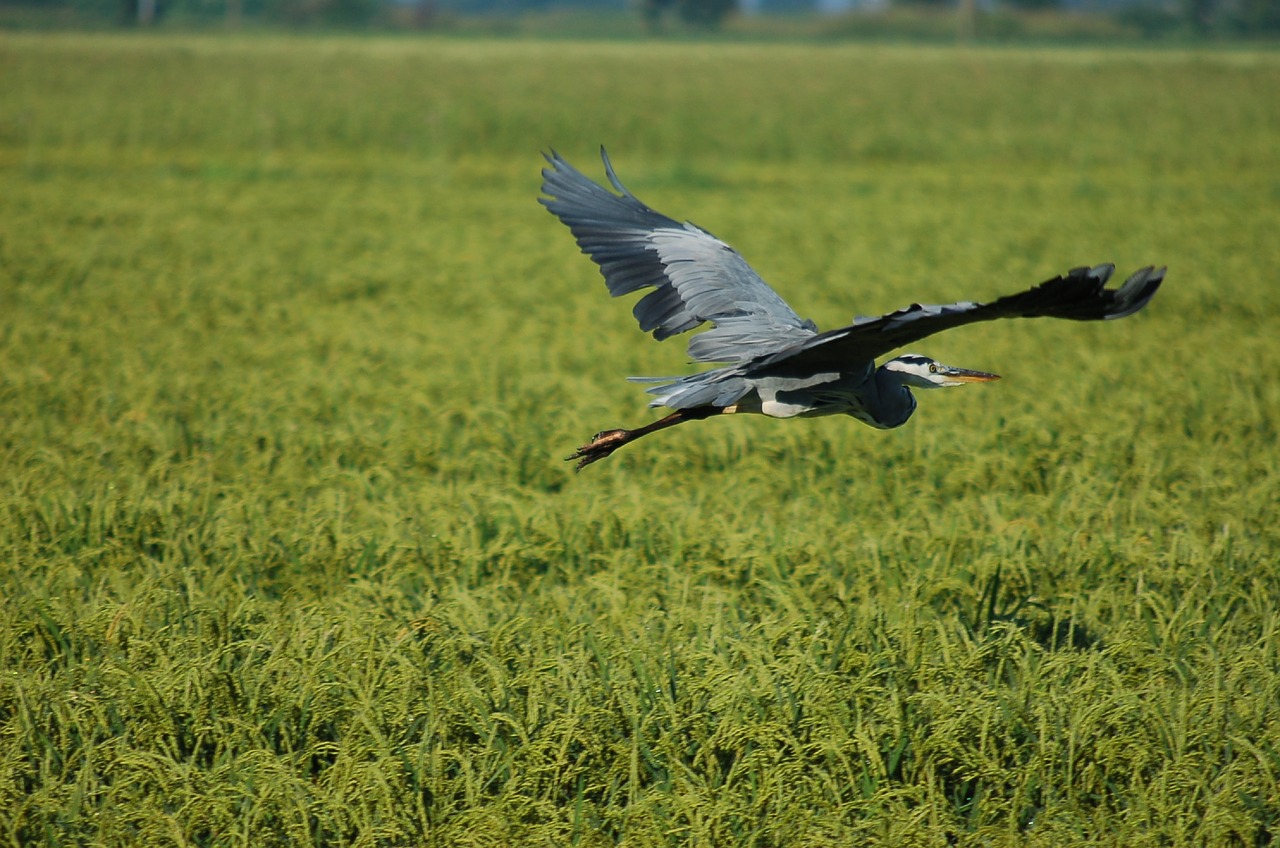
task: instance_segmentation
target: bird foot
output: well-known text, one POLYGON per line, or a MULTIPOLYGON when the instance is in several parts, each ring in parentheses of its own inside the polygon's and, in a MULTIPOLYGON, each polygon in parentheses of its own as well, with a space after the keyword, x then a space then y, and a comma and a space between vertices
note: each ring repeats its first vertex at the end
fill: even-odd
POLYGON ((632 432, 624 429, 614 429, 600 432, 594 435, 591 442, 578 448, 574 454, 566 458, 566 461, 579 460, 574 470, 579 471, 590 464, 607 457, 630 440, 632 432))

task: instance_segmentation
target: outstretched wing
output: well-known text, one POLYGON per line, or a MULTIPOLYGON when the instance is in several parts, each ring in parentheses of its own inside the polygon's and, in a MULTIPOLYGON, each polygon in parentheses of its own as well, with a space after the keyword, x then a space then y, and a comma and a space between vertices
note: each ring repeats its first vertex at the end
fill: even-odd
POLYGON ((1028 290, 987 303, 962 302, 938 306, 913 305, 877 318, 858 319, 850 326, 826 332, 757 361, 756 365, 788 371, 794 369, 806 372, 847 367, 851 364, 871 361, 882 355, 939 332, 967 324, 1004 318, 1050 317, 1083 321, 1122 318, 1139 311, 1152 299, 1163 280, 1165 269, 1149 267, 1136 271, 1119 289, 1106 289, 1106 284, 1115 269, 1113 264, 1077 268, 1028 290))
POLYGON ((541 203, 570 228, 582 250, 599 265, 611 295, 616 297, 647 288, 654 289, 637 302, 632 311, 643 330, 661 340, 710 322, 715 328, 697 336, 689 344, 689 355, 699 361, 728 362, 747 361, 800 343, 817 335, 814 323, 800 318, 730 246, 691 223, 680 223, 649 208, 620 183, 602 146, 601 154, 608 179, 619 194, 614 194, 576 170, 553 151, 544 155, 551 167, 544 168, 541 203))

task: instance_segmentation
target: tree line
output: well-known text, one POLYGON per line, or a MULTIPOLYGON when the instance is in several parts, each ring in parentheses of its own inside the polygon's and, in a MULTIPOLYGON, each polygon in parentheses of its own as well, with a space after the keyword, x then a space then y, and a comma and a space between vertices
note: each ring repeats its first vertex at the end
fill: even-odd
MULTIPOLYGON (((290 26, 366 27, 395 21, 428 27, 441 16, 494 15, 517 15, 546 9, 555 0, 0 0, 0 7, 68 11, 76 20, 106 22, 134 26, 156 26, 173 16, 189 20, 222 20, 234 26, 246 22, 290 26)), ((1203 35, 1280 34, 1280 0, 1099 0, 1111 12, 1143 29, 1180 29, 1203 35)), ((575 5, 583 9, 636 10, 652 30, 660 31, 667 20, 676 19, 692 27, 715 28, 737 9, 740 0, 580 0, 575 5)), ((816 9, 815 0, 763 0, 763 11, 801 12, 816 9)), ((1072 0, 992 0, 996 6, 1013 9, 1052 9, 1072 0)), ((974 0, 887 0, 891 6, 956 7, 974 0)))

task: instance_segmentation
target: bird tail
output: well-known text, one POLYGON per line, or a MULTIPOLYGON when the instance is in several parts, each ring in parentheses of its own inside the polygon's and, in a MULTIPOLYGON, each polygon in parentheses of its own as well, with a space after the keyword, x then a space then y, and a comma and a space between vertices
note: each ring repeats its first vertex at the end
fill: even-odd
POLYGON ((752 390, 738 368, 733 366, 706 371, 683 377, 629 377, 629 382, 661 384, 645 390, 655 398, 650 402, 650 407, 665 407, 673 409, 690 409, 709 406, 716 407, 725 407, 736 403, 752 390))

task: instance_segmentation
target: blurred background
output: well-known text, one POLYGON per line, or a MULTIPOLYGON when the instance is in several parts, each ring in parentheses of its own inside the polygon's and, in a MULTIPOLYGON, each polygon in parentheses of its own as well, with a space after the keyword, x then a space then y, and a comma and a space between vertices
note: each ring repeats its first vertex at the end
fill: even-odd
POLYGON ((0 29, 151 27, 190 29, 217 27, 460 31, 465 33, 570 37, 704 36, 715 31, 726 37, 844 39, 958 39, 1068 41, 1127 40, 1195 41, 1269 38, 1280 34, 1280 0, 3 0, 0 4, 0 29))

